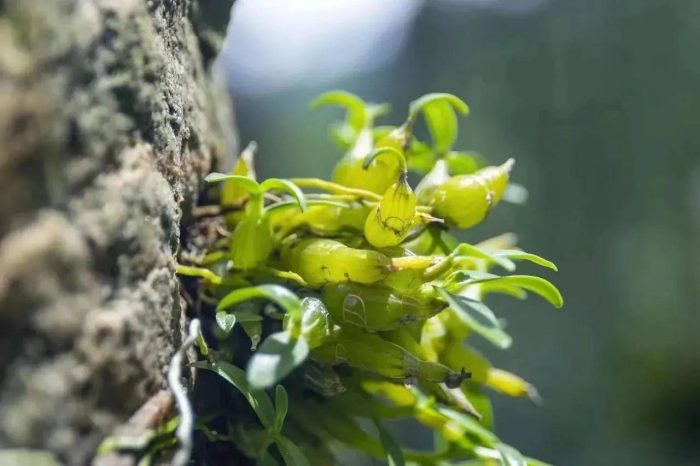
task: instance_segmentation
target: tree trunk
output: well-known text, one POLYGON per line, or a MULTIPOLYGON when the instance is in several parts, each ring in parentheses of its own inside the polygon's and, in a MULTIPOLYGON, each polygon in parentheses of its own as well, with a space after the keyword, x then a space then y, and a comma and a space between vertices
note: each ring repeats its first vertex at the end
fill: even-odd
POLYGON ((165 375, 170 359, 183 338, 184 316, 174 269, 182 219, 194 201, 201 179, 215 160, 234 150, 226 135, 233 134, 225 92, 216 86, 209 68, 226 25, 232 0, 0 0, 0 273, 0 446, 48 449, 64 462, 80 465, 90 460, 99 441, 166 385, 165 375))

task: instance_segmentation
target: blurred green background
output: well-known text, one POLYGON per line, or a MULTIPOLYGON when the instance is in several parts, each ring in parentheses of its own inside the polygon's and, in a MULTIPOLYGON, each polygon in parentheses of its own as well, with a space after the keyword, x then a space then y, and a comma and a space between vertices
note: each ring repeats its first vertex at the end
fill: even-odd
POLYGON ((398 123, 404 118, 408 102, 429 91, 453 92, 468 102, 473 113, 461 123, 458 148, 479 151, 495 164, 514 156, 518 161, 512 178, 528 188, 531 196, 525 206, 504 205, 495 210, 486 223, 468 232, 465 238, 474 242, 505 231, 517 231, 521 246, 556 261, 561 272, 548 275, 563 291, 567 305, 558 312, 534 296, 523 303, 505 299, 491 301, 495 311, 507 321, 516 343, 506 352, 480 345, 494 362, 534 382, 544 399, 543 406, 493 395, 498 435, 527 454, 558 465, 700 465, 700 123, 700 2, 693 0, 570 0, 388 1, 380 7, 364 1, 296 2, 240 0, 234 9, 232 26, 223 60, 235 101, 241 141, 256 140, 261 146, 257 168, 262 176, 328 176, 340 154, 328 139, 327 123, 340 117, 340 111, 308 112, 308 102, 320 92, 340 87, 370 100, 391 102, 394 112, 379 123, 398 123))

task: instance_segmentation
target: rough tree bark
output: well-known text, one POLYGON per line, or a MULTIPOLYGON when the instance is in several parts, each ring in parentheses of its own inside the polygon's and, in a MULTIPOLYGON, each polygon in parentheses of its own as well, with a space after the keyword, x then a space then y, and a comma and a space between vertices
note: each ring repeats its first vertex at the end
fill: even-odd
POLYGON ((0 265, 0 445, 48 449, 64 462, 75 464, 87 463, 99 441, 165 385, 165 370, 182 337, 184 317, 174 270, 174 255, 178 247, 181 217, 191 206, 203 174, 209 170, 213 160, 230 150, 225 136, 232 133, 224 94, 214 83, 209 68, 217 49, 217 34, 223 36, 232 0, 0 0, 0 265))

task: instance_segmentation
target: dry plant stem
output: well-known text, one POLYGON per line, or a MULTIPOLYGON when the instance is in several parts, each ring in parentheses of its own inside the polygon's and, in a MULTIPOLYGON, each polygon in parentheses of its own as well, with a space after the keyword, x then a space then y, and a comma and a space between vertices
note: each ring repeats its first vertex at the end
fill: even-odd
POLYGON ((187 393, 181 382, 181 367, 186 353, 195 343, 200 333, 200 323, 198 319, 193 319, 190 323, 188 336, 173 357, 168 372, 168 381, 170 389, 174 395, 180 419, 176 432, 176 437, 179 442, 179 447, 172 461, 172 466, 185 466, 189 461, 192 449, 192 435, 194 424, 194 419, 191 405, 188 398, 187 393))
POLYGON ((217 205, 207 205, 195 207, 192 211, 193 216, 198 218, 211 217, 217 217, 221 215, 238 211, 241 211, 247 202, 247 200, 240 203, 223 206, 217 205))

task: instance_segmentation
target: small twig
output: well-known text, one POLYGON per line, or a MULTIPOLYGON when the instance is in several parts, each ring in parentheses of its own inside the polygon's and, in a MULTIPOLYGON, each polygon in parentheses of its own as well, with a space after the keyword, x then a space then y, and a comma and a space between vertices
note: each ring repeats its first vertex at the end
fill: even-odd
POLYGON ((179 414, 180 421, 175 434, 180 446, 172 459, 172 466, 185 466, 188 462, 190 458, 192 450, 192 436, 194 424, 193 411, 186 391, 181 382, 181 369, 186 352, 195 344, 200 334, 200 321, 194 318, 190 323, 188 336, 172 358, 168 373, 168 384, 174 396, 179 414))
POLYGON ((230 238, 231 234, 223 225, 219 224, 220 225, 217 225, 215 229, 216 233, 225 238, 230 238))
POLYGON ((180 254, 180 260, 181 262, 191 264, 200 267, 203 265, 203 255, 199 256, 197 256, 184 252, 180 254))
POLYGON ((269 192, 265 192, 264 195, 264 200, 273 203, 281 202, 283 198, 279 196, 269 192))
POLYGON ((211 217, 215 217, 242 210, 247 200, 239 203, 224 206, 216 205, 218 204, 199 206, 194 208, 192 212, 194 217, 198 218, 211 217))

